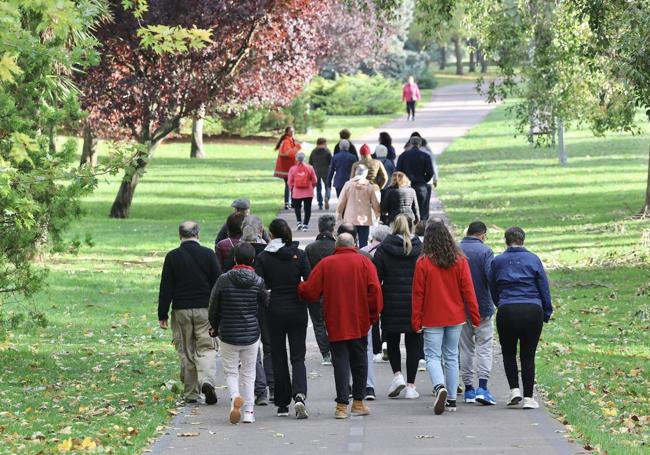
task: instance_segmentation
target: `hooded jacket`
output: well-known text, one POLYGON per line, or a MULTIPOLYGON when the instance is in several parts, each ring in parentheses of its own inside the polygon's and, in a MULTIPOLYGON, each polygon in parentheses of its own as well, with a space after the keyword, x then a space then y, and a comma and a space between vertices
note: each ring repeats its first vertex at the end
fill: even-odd
POLYGON ((259 339, 260 335, 258 316, 260 309, 265 307, 268 301, 268 296, 262 279, 257 275, 252 267, 238 265, 218 279, 212 290, 209 307, 209 320, 212 327, 217 330, 218 336, 224 343, 241 346, 251 345, 259 339))
POLYGON ((412 249, 409 254, 404 253, 403 238, 397 235, 388 235, 377 249, 374 256, 374 263, 377 269, 379 279, 382 283, 384 306, 381 316, 382 330, 391 333, 412 333, 411 320, 412 308, 411 295, 415 265, 422 251, 422 244, 417 236, 411 237, 412 249))
POLYGON ((378 219, 380 214, 380 206, 374 186, 366 179, 356 177, 346 183, 339 197, 339 202, 337 207, 337 211, 339 218, 356 226, 370 226, 374 224, 375 219, 378 219))
POLYGON ((303 250, 298 248, 298 242, 293 242, 288 245, 279 245, 280 239, 275 239, 256 257, 255 268, 258 275, 263 278, 267 288, 271 291, 269 306, 269 313, 276 313, 286 311, 307 311, 306 305, 302 304, 299 298, 297 289, 300 282, 307 279, 311 271, 307 257, 303 250))

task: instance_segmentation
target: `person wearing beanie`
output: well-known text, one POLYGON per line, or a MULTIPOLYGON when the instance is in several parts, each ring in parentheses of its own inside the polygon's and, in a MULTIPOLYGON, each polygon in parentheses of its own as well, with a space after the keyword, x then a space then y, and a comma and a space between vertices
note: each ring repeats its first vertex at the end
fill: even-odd
POLYGON ((358 158, 357 153, 356 147, 352 144, 350 140, 351 134, 348 129, 342 129, 339 133, 340 142, 335 145, 333 154, 335 155, 339 153, 339 151, 346 151, 358 158), (349 142, 349 148, 341 148, 341 142, 344 140, 349 142))
POLYGON ((363 144, 360 150, 361 159, 352 166, 350 179, 356 175, 356 171, 359 165, 364 165, 368 170, 367 180, 372 184, 376 186, 376 191, 382 190, 388 181, 388 176, 385 168, 381 161, 372 158, 370 148, 367 144, 363 144))
POLYGON ((373 158, 381 162, 382 166, 383 165, 387 175, 387 182, 391 182, 392 175, 395 170, 395 163, 388 156, 388 148, 382 144, 378 144, 375 148, 373 158))
POLYGON ((292 204, 295 212, 297 223, 297 231, 307 232, 311 214, 311 207, 315 188, 317 181, 316 173, 311 165, 304 163, 305 155, 302 151, 296 154, 296 164, 290 168, 288 175, 288 185, 291 190, 292 200, 292 204), (304 223, 302 216, 302 208, 304 204, 304 223))
MULTIPOLYGON (((356 151, 354 154, 350 153, 339 153, 334 155, 331 161, 326 181, 327 188, 335 187, 338 198, 340 198, 343 187, 350 177, 351 169, 353 165, 357 160, 356 151)), ((349 151, 352 144, 346 139, 342 139, 338 144, 341 151, 349 151)))

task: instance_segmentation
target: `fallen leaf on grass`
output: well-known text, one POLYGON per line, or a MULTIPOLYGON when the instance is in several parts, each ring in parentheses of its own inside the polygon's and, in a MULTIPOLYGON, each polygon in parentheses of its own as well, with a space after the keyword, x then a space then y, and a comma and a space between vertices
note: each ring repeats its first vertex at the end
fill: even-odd
POLYGON ((69 438, 64 441, 61 444, 57 445, 57 450, 61 452, 68 452, 72 450, 73 444, 72 438, 69 438))
POLYGON ((618 415, 618 411, 614 408, 602 408, 603 414, 607 416, 616 416, 618 415))
POLYGON ((184 432, 182 433, 177 433, 177 437, 195 437, 200 435, 200 433, 198 432, 184 432))

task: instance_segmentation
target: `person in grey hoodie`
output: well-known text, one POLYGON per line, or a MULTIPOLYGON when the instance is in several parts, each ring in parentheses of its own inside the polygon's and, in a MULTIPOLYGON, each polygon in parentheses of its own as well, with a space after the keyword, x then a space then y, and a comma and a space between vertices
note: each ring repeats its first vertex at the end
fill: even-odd
POLYGON ((253 414, 254 398, 254 385, 260 336, 259 319, 260 307, 265 307, 268 302, 268 296, 263 280, 255 272, 252 266, 256 252, 251 244, 243 242, 234 247, 235 266, 217 280, 212 290, 209 307, 210 335, 219 337, 220 341, 222 363, 227 385, 231 396, 230 423, 237 424, 242 417, 243 408, 243 423, 253 423, 255 419, 253 414))
POLYGON ((484 405, 493 405, 497 402, 491 395, 487 385, 491 372, 493 357, 493 326, 494 304, 490 293, 489 280, 493 258, 493 252, 485 243, 488 228, 482 221, 474 221, 468 227, 466 237, 460 242, 460 246, 468 260, 475 292, 478 301, 481 320, 480 326, 476 328, 469 322, 463 326, 460 338, 460 364, 461 376, 465 386, 464 398, 466 403, 480 403, 484 405), (474 389, 475 357, 477 358, 478 382, 478 388, 474 389))

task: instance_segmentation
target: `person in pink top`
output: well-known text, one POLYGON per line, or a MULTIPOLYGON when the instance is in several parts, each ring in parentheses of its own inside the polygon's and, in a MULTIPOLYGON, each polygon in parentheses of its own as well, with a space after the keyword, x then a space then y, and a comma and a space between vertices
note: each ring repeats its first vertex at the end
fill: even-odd
POLYGON ((295 211, 297 222, 297 230, 305 232, 308 230, 308 225, 311 215, 311 209, 314 191, 317 181, 316 173, 311 165, 304 163, 305 155, 303 152, 299 152, 296 156, 297 163, 289 169, 288 176, 288 185, 291 190, 292 204, 295 211), (304 224, 302 218, 302 208, 304 204, 304 224))
POLYGON ((421 97, 418 85, 415 82, 413 76, 409 76, 408 81, 403 87, 402 100, 406 102, 406 105, 408 120, 414 120, 416 102, 420 100, 421 97))

